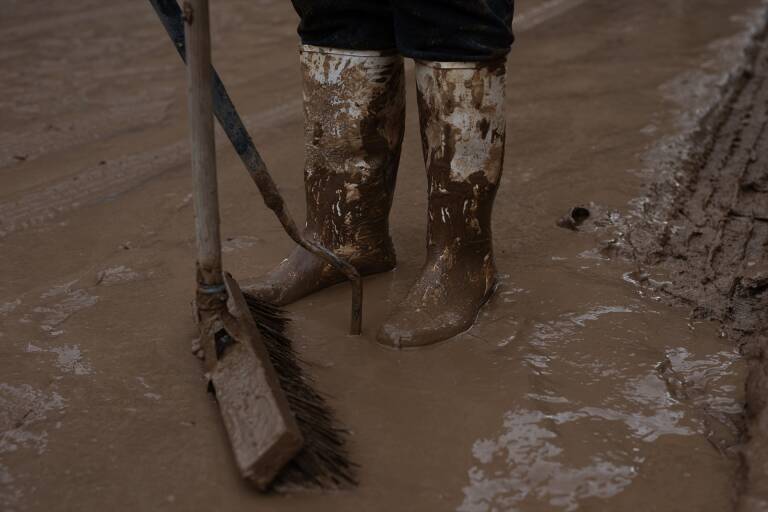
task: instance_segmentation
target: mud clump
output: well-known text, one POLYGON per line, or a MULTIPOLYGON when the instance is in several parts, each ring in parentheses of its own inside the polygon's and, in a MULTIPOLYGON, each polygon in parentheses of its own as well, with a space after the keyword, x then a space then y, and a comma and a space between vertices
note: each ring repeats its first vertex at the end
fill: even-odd
POLYGON ((768 510, 768 46, 764 29, 754 40, 743 68, 724 88, 721 100, 703 119, 690 144, 689 152, 679 165, 674 164, 674 176, 654 184, 640 214, 623 226, 615 244, 619 253, 636 262, 639 272, 664 272, 670 279, 655 290, 670 301, 691 305, 696 317, 721 321, 723 335, 737 343, 749 366, 746 394, 745 429, 740 457, 743 462, 737 509, 744 511, 768 510))
POLYGON ((580 206, 575 206, 564 216, 557 220, 556 225, 559 227, 575 231, 590 217, 591 213, 588 207, 580 206))

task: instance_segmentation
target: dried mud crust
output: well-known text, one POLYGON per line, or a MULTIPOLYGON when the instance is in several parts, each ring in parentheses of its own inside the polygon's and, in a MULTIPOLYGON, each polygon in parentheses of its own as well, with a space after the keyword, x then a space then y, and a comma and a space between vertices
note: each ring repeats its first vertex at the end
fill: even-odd
POLYGON ((739 454, 743 463, 738 488, 738 509, 745 511, 768 510, 768 323, 768 46, 765 28, 756 34, 747 52, 744 67, 725 86, 720 100, 705 117, 691 141, 684 159, 673 166, 673 178, 654 184, 640 214, 621 227, 620 234, 609 246, 637 263, 636 279, 641 285, 653 288, 670 301, 690 305, 697 317, 721 321, 723 334, 738 344, 749 365, 747 384, 744 442, 739 454), (660 273, 668 278, 655 279, 660 273))

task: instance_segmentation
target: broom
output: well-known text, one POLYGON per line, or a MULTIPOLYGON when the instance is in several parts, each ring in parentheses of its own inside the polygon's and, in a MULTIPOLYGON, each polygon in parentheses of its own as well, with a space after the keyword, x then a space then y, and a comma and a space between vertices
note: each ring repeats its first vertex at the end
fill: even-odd
MULTIPOLYGON (((350 334, 357 335, 361 334, 362 318, 362 279, 354 266, 340 258, 331 251, 313 240, 305 238, 298 228, 268 171, 266 166, 234 106, 216 70, 212 66, 213 111, 221 126, 243 163, 251 178, 257 186, 267 207, 274 212, 284 230, 293 241, 306 250, 331 265, 349 280, 352 287, 352 299, 350 325, 350 334)), ((184 33, 184 18, 176 0, 149 0, 181 58, 186 62, 186 47, 184 33)))
POLYGON ((216 395, 237 463, 243 476, 252 480, 261 490, 313 486, 328 488, 355 484, 354 465, 349 460, 345 444, 345 431, 338 426, 324 397, 317 392, 284 333, 287 322, 282 310, 257 298, 243 294, 234 279, 222 270, 212 113, 213 109, 258 186, 267 205, 275 212, 288 233, 298 243, 345 273, 353 282, 352 332, 360 332, 362 291, 360 277, 354 268, 318 244, 304 239, 293 222, 275 186, 211 64, 207 0, 184 1, 184 17, 174 0, 150 0, 180 53, 188 62, 190 122, 193 158, 194 192, 198 249, 196 310, 209 381, 216 395), (185 25, 190 49, 185 47, 182 29, 185 25))

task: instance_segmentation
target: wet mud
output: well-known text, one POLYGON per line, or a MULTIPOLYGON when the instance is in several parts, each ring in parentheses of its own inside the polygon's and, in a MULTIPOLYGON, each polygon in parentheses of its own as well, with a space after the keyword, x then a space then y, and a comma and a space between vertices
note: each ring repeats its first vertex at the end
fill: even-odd
MULTIPOLYGON (((393 271, 367 278, 363 336, 347 336, 349 286, 334 286, 291 304, 291 338, 320 390, 328 394, 350 436, 350 454, 359 467, 359 487, 341 492, 261 496, 239 480, 215 402, 206 394, 202 368, 188 348, 196 334, 189 308, 195 277, 183 68, 149 6, 139 2, 9 0, 0 22, 0 277, 0 509, 12 511, 83 510, 149 510, 392 511, 731 510, 744 490, 759 498, 758 487, 738 486, 747 377, 758 358, 745 359, 717 322, 690 315, 690 305, 675 305, 644 284, 635 262, 602 250, 606 232, 589 228, 592 221, 622 219, 641 204, 645 185, 659 180, 646 155, 698 125, 701 112, 742 59, 760 0, 677 0, 673 1, 549 0, 521 2, 516 45, 507 64, 506 157, 493 212, 494 248, 500 286, 472 329, 445 343, 414 351, 390 351, 375 343, 376 329, 404 298, 426 259, 427 186, 419 134, 413 63, 405 62, 406 110, 405 138, 389 224, 399 263, 393 271), (595 216, 564 230, 553 222, 576 205, 587 205, 595 216)), ((294 14, 288 2, 224 0, 213 6, 214 61, 289 205, 304 214, 302 90, 294 14)), ((225 265, 238 280, 263 275, 295 248, 263 204, 235 152, 218 140, 225 265)), ((741 233, 743 217, 727 217, 723 238, 741 233)), ((647 270, 649 282, 667 274, 662 263, 647 270)), ((745 147, 758 138, 752 127, 740 135, 745 147)), ((711 260, 723 269, 730 243, 711 260)), ((765 224, 754 220, 755 238, 765 224)))
POLYGON ((742 461, 743 480, 739 500, 740 510, 765 510, 768 505, 768 407, 768 251, 768 45, 764 22, 746 49, 741 66, 722 88, 720 99, 702 119, 700 125, 681 149, 680 161, 669 161, 665 178, 653 184, 651 192, 641 203, 636 216, 624 223, 616 240, 605 247, 608 252, 616 248, 638 266, 628 277, 649 293, 691 307, 693 318, 714 320, 720 323, 723 336, 738 346, 747 363, 745 423, 743 428, 744 443, 737 451, 742 461))

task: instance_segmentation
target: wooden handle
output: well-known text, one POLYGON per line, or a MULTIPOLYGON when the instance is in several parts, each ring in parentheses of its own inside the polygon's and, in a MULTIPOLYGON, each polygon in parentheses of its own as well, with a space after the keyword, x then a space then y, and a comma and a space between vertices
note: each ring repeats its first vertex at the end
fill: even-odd
POLYGON ((182 11, 185 23, 188 90, 188 103, 193 179, 193 193, 197 247, 198 280, 200 285, 211 287, 223 285, 219 223, 220 225, 217 185, 215 145, 212 102, 212 72, 208 0, 184 0, 182 11))
MULTIPOLYGON (((325 261, 347 277, 352 285, 352 299, 351 334, 360 334, 362 318, 362 280, 356 268, 316 242, 305 237, 294 221, 263 161, 234 106, 221 80, 213 68, 213 108, 222 128, 246 167, 251 177, 258 187, 266 204, 276 215, 288 235, 299 245, 317 257, 325 261)), ((149 0, 182 59, 186 60, 186 48, 184 32, 183 14, 176 0, 149 0)))

